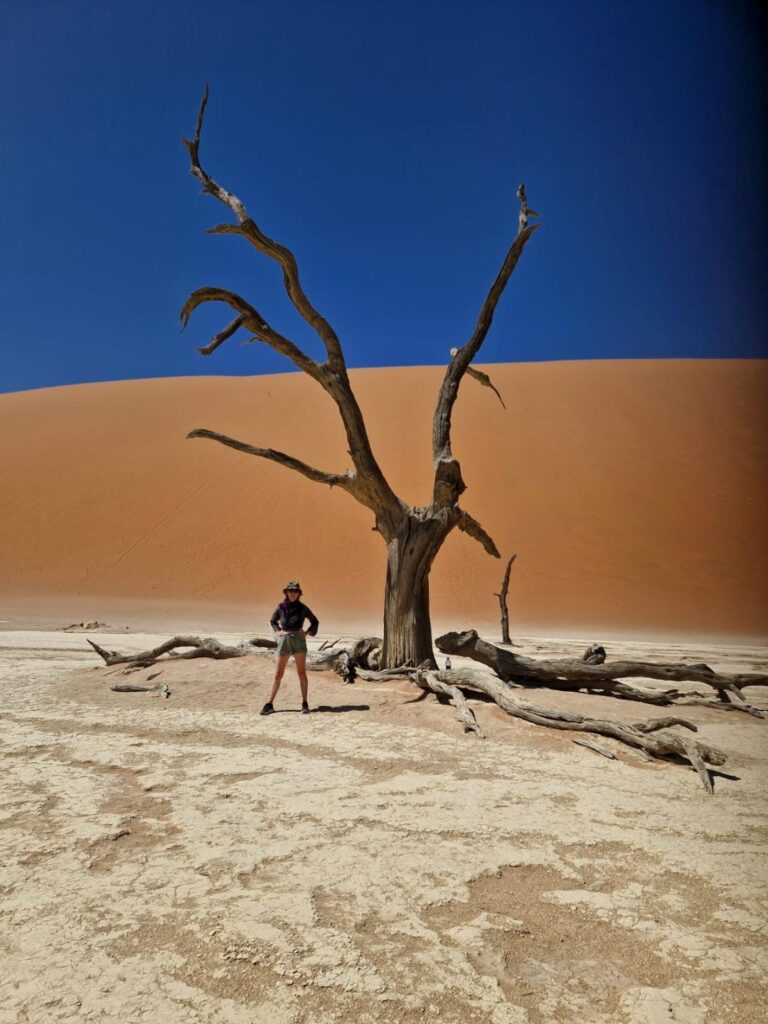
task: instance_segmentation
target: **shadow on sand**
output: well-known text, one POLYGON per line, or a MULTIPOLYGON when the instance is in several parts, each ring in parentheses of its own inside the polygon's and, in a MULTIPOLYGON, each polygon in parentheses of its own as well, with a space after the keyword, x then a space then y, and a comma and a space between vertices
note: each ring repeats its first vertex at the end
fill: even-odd
MULTIPOLYGON (((319 713, 338 713, 366 711, 370 710, 370 705, 354 705, 349 704, 345 705, 337 705, 335 706, 321 705, 310 709, 310 714, 319 713)), ((292 713, 301 713, 301 708, 275 708, 271 714, 292 713)))

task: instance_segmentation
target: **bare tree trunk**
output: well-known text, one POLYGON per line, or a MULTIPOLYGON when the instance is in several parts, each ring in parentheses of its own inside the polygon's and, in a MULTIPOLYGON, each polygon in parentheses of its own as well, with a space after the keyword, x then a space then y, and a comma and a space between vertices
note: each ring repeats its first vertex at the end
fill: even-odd
POLYGON ((427 661, 431 667, 436 667, 433 648, 429 608, 429 574, 434 558, 448 531, 440 528, 440 524, 433 520, 423 521, 407 515, 397 535, 387 545, 387 571, 384 608, 384 639, 381 668, 409 665, 417 666, 427 661))
POLYGON ((428 575, 424 574, 422 578, 413 578, 407 587, 401 581, 404 575, 392 570, 392 560, 389 556, 385 592, 383 665, 387 667, 407 664, 416 666, 427 660, 431 667, 436 667, 433 650, 429 609, 429 588, 428 575))

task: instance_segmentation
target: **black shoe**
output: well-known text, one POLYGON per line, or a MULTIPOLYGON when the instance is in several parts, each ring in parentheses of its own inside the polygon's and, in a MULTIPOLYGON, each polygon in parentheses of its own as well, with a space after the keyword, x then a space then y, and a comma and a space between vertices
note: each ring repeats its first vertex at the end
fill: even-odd
POLYGON ((267 715, 273 713, 274 709, 272 702, 266 702, 260 712, 261 715, 267 715))
POLYGON ((310 711, 310 709, 307 701, 303 701, 301 707, 301 712, 304 714, 308 714, 310 711))

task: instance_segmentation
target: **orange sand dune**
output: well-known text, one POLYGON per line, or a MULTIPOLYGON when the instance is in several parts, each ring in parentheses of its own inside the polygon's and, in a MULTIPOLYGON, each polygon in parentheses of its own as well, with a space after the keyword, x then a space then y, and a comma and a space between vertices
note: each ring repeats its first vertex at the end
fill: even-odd
MULTIPOLYGON (((251 378, 190 378, 103 383, 0 395, 0 616, 45 600, 102 619, 129 598, 156 617, 182 607, 251 623, 260 630, 286 579, 298 575, 327 632, 348 623, 374 625, 380 617, 385 553, 370 514, 343 493, 311 483, 283 468, 186 435, 191 428, 208 427, 262 446, 281 449, 330 471, 350 465, 335 407, 319 387, 299 373, 251 378)), ((517 551, 509 599, 513 630, 551 630, 732 635, 766 633, 768 586, 766 427, 768 363, 755 361, 625 361, 503 365, 488 368, 509 407, 505 412, 491 392, 466 379, 454 415, 454 447, 469 486, 462 503, 490 532, 504 556, 517 551)), ((356 370, 352 376, 378 458, 398 493, 413 505, 429 498, 431 415, 443 370, 436 368, 356 370)), ((466 536, 454 533, 439 556, 431 579, 435 626, 498 625, 497 592, 504 567, 466 536)))

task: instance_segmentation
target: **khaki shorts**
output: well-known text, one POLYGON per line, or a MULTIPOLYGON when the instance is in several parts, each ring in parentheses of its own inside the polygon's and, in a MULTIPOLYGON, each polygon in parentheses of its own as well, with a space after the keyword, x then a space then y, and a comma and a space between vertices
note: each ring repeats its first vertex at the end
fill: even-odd
POLYGON ((287 656, 299 654, 307 652, 306 636, 300 633, 289 633, 283 636, 277 637, 277 656, 287 656))

